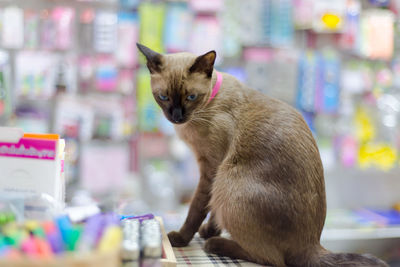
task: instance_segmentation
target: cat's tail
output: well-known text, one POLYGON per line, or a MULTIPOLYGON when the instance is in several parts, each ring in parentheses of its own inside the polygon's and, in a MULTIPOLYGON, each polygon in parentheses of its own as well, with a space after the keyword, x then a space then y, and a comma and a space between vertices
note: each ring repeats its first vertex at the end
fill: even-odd
POLYGON ((365 254, 345 253, 330 253, 326 254, 319 258, 319 264, 315 266, 339 266, 348 267, 352 266, 357 267, 355 266, 376 267, 388 267, 388 265, 383 261, 374 256, 369 254, 365 254))
POLYGON ((328 251, 321 247, 316 254, 306 266, 315 267, 355 267, 359 266, 372 267, 389 267, 389 265, 375 256, 368 254, 343 253, 333 253, 328 251))

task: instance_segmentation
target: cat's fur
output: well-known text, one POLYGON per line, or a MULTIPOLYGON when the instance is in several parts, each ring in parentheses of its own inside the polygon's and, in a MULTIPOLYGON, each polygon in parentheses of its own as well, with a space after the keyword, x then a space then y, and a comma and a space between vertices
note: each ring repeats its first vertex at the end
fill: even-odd
POLYGON ((168 236, 173 246, 186 246, 197 231, 206 239, 205 250, 208 252, 263 264, 278 266, 387 266, 384 262, 372 256, 353 254, 334 254, 324 249, 320 244, 320 237, 326 214, 326 206, 324 176, 318 148, 308 127, 300 114, 290 106, 245 86, 233 77, 224 73, 222 85, 216 97, 207 104, 212 88, 216 81, 216 75, 213 69, 216 53, 212 51, 199 57, 186 53, 163 55, 157 53, 142 45, 137 46, 147 59, 147 65, 151 73, 151 85, 154 96, 167 118, 175 124, 176 132, 192 149, 198 161, 201 177, 191 203, 186 221, 178 232, 170 232, 168 236), (219 237, 220 229, 226 229, 231 235, 230 239, 219 237), (205 224, 201 225, 208 212, 212 212, 209 221, 205 224), (191 101, 187 100, 187 95, 196 94, 198 99, 191 101), (168 100, 161 100, 160 95, 167 96, 168 100))

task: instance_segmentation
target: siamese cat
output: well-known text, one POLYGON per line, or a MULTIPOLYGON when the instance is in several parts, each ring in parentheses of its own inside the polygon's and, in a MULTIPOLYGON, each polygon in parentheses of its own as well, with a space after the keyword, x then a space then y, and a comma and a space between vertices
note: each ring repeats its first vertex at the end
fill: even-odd
POLYGON ((147 60, 147 66, 151 75, 151 86, 154 97, 167 119, 172 122, 179 137, 191 148, 197 159, 200 171, 200 180, 191 202, 187 218, 179 231, 169 232, 168 237, 173 247, 187 246, 197 231, 206 240, 204 248, 206 252, 267 265, 280 266, 388 266, 382 261, 370 255, 331 253, 320 245, 320 238, 326 215, 326 200, 323 168, 316 143, 307 125, 301 115, 289 105, 265 95, 246 86, 230 75, 213 70, 217 52, 212 51, 197 57, 188 53, 182 53, 162 55, 140 44, 136 44, 147 60), (231 234, 229 239, 220 236, 222 228, 231 234), (209 221, 202 225, 203 221, 210 211, 209 221))

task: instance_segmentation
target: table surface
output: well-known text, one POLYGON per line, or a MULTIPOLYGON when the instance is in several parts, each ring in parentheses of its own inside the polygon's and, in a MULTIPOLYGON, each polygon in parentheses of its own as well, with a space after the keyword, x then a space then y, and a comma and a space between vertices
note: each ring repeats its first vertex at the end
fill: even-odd
POLYGON ((255 267, 262 267, 262 265, 252 263, 241 260, 232 259, 227 257, 223 257, 213 254, 208 254, 204 252, 203 247, 205 241, 196 234, 192 241, 190 242, 189 246, 180 248, 173 248, 174 252, 177 262, 177 266, 197 266, 201 267, 210 266, 232 266, 255 267))

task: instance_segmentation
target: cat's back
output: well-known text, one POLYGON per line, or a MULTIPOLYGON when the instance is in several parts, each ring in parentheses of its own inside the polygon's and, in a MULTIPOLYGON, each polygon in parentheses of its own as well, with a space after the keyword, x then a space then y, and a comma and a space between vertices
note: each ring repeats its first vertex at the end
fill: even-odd
MULTIPOLYGON (((234 114, 235 125, 232 147, 232 153, 236 153, 243 160, 249 159, 254 160, 259 159, 263 161, 267 160, 274 164, 280 165, 284 164, 307 165, 311 166, 317 164, 321 169, 318 148, 310 130, 303 117, 296 109, 288 104, 276 99, 270 97, 260 92, 250 88, 232 78, 235 80, 230 83, 235 85, 228 88, 231 92, 227 95, 236 95, 236 104, 232 111, 234 114), (303 155, 303 157, 299 157, 295 155, 303 155)), ((226 101, 233 101, 227 97, 226 101)), ((232 79, 229 75, 226 80, 232 79)))
POLYGON ((311 134, 308 127, 305 122, 302 115, 293 107, 285 102, 278 100, 249 87, 242 83, 232 76, 226 75, 227 91, 223 97, 224 105, 232 105, 232 111, 236 120, 237 125, 237 129, 244 128, 256 128, 256 129, 275 126, 274 129, 267 129, 275 132, 284 131, 291 131, 290 125, 298 130, 301 129, 311 134))

